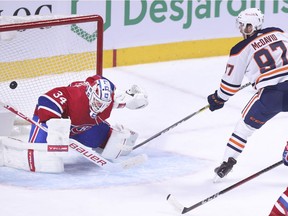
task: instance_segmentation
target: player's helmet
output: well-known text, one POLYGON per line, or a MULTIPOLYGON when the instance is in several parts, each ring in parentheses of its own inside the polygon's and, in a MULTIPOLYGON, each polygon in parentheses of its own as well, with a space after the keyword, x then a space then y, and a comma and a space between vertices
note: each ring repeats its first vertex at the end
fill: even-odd
POLYGON ((111 87, 110 82, 105 79, 98 79, 100 80, 96 80, 94 85, 90 86, 89 83, 86 92, 89 102, 90 111, 96 114, 103 112, 110 104, 112 100, 111 96, 112 90, 111 92, 111 87))
POLYGON ((248 24, 252 25, 253 31, 252 29, 251 33, 246 34, 248 35, 252 33, 257 30, 260 30, 264 21, 264 16, 260 10, 256 8, 249 8, 245 10, 241 12, 240 12, 236 20, 236 23, 239 28, 240 30, 241 28, 241 32, 245 34, 245 33, 244 29, 246 28, 248 24))

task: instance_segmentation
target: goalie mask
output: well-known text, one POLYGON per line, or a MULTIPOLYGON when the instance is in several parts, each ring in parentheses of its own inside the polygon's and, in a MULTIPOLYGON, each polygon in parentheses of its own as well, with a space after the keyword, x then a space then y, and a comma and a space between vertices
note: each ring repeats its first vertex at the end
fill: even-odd
POLYGON ((96 80, 94 85, 92 86, 88 84, 86 91, 86 94, 89 100, 89 104, 90 110, 91 111, 90 116, 93 118, 95 118, 97 114, 103 112, 110 104, 112 100, 111 97, 111 87, 110 82, 104 79, 98 79, 100 80, 96 80))
POLYGON ((254 32, 254 31, 259 30, 262 28, 262 25, 264 21, 264 16, 260 10, 256 8, 249 8, 245 10, 241 12, 240 12, 236 20, 236 24, 237 26, 243 34, 248 35, 248 36, 254 32), (252 27, 252 31, 250 32, 246 32, 246 28, 249 23, 252 27))

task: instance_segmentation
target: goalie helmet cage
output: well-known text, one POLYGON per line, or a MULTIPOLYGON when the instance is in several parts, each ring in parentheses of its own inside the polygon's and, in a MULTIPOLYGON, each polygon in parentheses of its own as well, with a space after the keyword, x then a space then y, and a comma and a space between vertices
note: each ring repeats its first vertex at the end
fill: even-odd
POLYGON ((15 17, 0 17, 0 96, 1 100, 20 109, 26 115, 32 117, 39 96, 44 93, 55 87, 69 85, 71 82, 84 80, 89 76, 97 74, 102 75, 103 59, 103 20, 101 16, 97 15, 91 15, 79 16, 75 15, 69 16, 43 16, 35 15, 37 16, 15 17))

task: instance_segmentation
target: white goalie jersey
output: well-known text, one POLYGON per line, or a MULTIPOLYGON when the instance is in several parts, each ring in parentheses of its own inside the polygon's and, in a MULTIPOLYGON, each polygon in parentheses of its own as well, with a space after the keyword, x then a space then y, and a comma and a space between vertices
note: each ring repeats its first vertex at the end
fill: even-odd
POLYGON ((254 88, 258 90, 264 87, 274 85, 288 80, 288 57, 287 53, 288 45, 288 35, 278 28, 267 28, 258 31, 252 36, 240 42, 231 49, 229 59, 226 66, 226 71, 222 78, 220 87, 217 92, 218 96, 225 100, 227 100, 238 91, 245 76, 246 76, 254 88))

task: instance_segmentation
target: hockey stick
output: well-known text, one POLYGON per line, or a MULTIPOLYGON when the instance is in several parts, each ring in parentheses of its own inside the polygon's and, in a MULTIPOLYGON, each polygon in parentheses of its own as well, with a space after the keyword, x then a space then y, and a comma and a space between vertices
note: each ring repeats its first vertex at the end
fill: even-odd
POLYGON ((133 151, 134 150, 145 144, 161 135, 167 132, 171 129, 172 129, 178 125, 194 116, 209 108, 209 105, 206 105, 206 106, 193 113, 177 122, 161 131, 149 138, 139 144, 138 144, 133 147, 133 151))
MULTIPOLYGON (((163 134, 167 132, 171 129, 172 129, 178 125, 198 114, 209 108, 209 105, 206 105, 197 111, 191 114, 177 122, 168 127, 161 131, 144 141, 134 146, 132 150, 134 150, 154 139, 163 134)), ((241 86, 238 91, 243 89, 250 85, 251 84, 250 82, 241 86)))
MULTIPOLYGON (((118 163, 113 163, 106 159, 96 152, 79 142, 75 140, 70 138, 69 140, 70 142, 68 146, 75 151, 80 154, 85 158, 102 168, 115 171, 130 168, 141 163, 142 163, 147 160, 147 156, 144 154, 138 155, 136 156, 120 162, 118 163)), ((46 128, 32 119, 20 112, 18 110, 11 106, 0 101, 0 105, 18 116, 36 126, 46 132, 48 132, 46 128)))
POLYGON ((251 180, 262 174, 267 172, 280 165, 284 162, 282 160, 278 162, 246 178, 221 191, 217 193, 216 193, 209 197, 189 207, 184 207, 175 197, 170 194, 166 198, 170 204, 174 206, 179 213, 184 214, 206 203, 229 191, 251 180))

